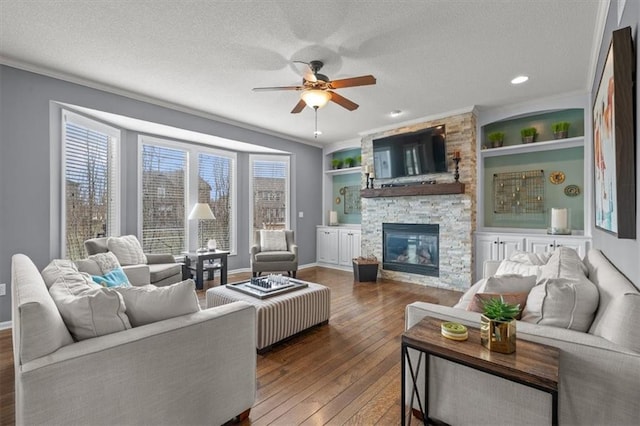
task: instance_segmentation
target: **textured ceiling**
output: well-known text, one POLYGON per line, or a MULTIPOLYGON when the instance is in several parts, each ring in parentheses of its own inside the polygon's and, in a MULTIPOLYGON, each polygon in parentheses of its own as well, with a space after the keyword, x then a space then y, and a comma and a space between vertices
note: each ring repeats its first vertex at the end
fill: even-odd
POLYGON ((352 139, 369 130, 476 105, 482 107, 502 105, 569 92, 584 91, 590 86, 597 32, 607 0, 548 0, 312 1, 110 1, 0 0, 0 63, 51 73, 187 108, 301 141, 323 144, 352 139), (333 103, 318 111, 318 127, 324 134, 314 140, 314 111, 308 108, 298 115, 289 113, 298 100, 299 92, 251 92, 254 86, 299 85, 305 67, 292 61, 324 60, 323 73, 334 79, 370 74, 377 78, 377 85, 342 89, 338 92, 361 106, 352 113, 333 103), (530 81, 517 87, 509 83, 517 74, 528 74, 530 81), (388 115, 394 109, 404 113, 395 119, 388 115))

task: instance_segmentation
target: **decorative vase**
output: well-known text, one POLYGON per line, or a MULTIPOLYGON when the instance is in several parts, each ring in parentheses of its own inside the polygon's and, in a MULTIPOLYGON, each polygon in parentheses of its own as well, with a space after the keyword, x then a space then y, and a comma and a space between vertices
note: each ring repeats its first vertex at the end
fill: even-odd
POLYGON ((482 345, 491 351, 509 354, 514 352, 516 348, 516 320, 504 321, 499 321, 493 320, 481 314, 480 335, 482 345))
POLYGON ((557 131, 559 132, 554 132, 554 139, 560 139, 567 138, 568 136, 568 131, 557 131))
POLYGON ((535 136, 526 136, 522 137, 522 143, 525 144, 529 143, 533 143, 534 141, 535 136))
POLYGON ((503 146, 503 140, 497 140, 495 141, 491 141, 491 147, 494 148, 498 148, 503 146))

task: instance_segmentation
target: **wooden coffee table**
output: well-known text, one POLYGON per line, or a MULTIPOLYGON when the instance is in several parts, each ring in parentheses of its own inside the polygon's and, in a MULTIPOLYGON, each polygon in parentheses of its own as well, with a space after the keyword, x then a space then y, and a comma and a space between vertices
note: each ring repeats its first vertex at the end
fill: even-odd
POLYGON ((440 420, 429 418, 429 393, 429 357, 434 356, 549 393, 552 398, 552 425, 558 425, 558 392, 559 350, 553 347, 518 339, 516 345, 516 352, 509 354, 491 352, 480 344, 480 334, 478 329, 468 327, 469 338, 465 341, 456 341, 442 337, 440 331, 443 320, 431 317, 426 317, 402 334, 402 426, 406 421, 406 400, 405 379, 407 366, 411 375, 413 392, 417 398, 418 405, 425 424, 443 422, 440 420), (416 381, 420 366, 425 365, 425 379, 424 402, 420 398, 416 381), (420 352, 417 364, 413 365, 408 355, 408 349, 413 349, 420 352))

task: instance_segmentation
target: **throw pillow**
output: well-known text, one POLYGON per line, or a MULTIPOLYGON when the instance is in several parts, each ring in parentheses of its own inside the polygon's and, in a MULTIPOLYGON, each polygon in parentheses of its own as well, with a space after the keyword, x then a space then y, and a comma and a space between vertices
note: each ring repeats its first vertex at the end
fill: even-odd
POLYGON ((586 276, 588 272, 586 267, 575 250, 567 247, 558 247, 553 253, 546 265, 542 266, 540 269, 539 279, 568 278, 566 279, 579 279, 586 276))
POLYGON ((261 251, 286 251, 287 249, 286 237, 284 232, 280 230, 260 230, 260 241, 261 251))
POLYGON ((102 273, 105 274, 121 266, 116 256, 113 252, 108 252, 104 253, 100 253, 87 257, 92 260, 93 260, 97 263, 100 268, 102 273))
POLYGON ((555 278, 547 278, 540 281, 530 292, 522 316, 522 320, 527 322, 564 328, 585 332, 589 329, 594 317, 599 301, 599 294, 597 286, 583 276, 579 279, 555 278))
POLYGON ((483 313, 483 306, 486 301, 495 298, 501 299, 506 303, 519 305, 519 313, 516 319, 520 319, 523 310, 526 304, 528 293, 526 292, 519 293, 477 293, 468 306, 467 311, 483 313))
POLYGON ((528 293, 536 284, 536 275, 523 276, 514 274, 508 274, 506 275, 496 275, 488 278, 484 289, 483 293, 528 293))
POLYGON ((114 237, 109 237, 107 241, 107 247, 116 257, 119 262, 122 266, 142 264, 147 264, 147 259, 137 238, 133 235, 126 235, 128 236, 114 237))
POLYGON ((127 309, 127 314, 133 326, 135 327, 183 315, 196 312, 200 310, 199 302, 195 290, 195 284, 193 280, 189 279, 169 286, 161 287, 157 287, 152 285, 123 287, 116 287, 114 290, 118 292, 123 296, 127 309))
POLYGON ((49 289, 59 277, 63 275, 68 274, 78 273, 78 269, 74 262, 70 260, 62 259, 54 259, 42 270, 41 274, 45 283, 49 289))
POLYGON ((454 308, 467 310, 470 304, 474 298, 475 294, 479 293, 484 292, 484 288, 486 284, 487 279, 483 278, 477 282, 472 286, 462 295, 457 304, 453 306, 454 308))
POLYGON ((551 252, 547 252, 539 253, 519 251, 515 251, 509 256, 508 260, 520 263, 531 265, 543 265, 547 263, 552 254, 551 252))
POLYGON ((496 271, 496 275, 506 275, 515 274, 523 276, 537 276, 542 266, 538 265, 531 264, 505 259, 499 265, 496 271))
POLYGON ((100 276, 92 275, 92 280, 96 283, 104 287, 121 287, 119 286, 130 287, 131 285, 127 276, 121 267, 118 267, 100 276))
POLYGON ((56 305, 68 329, 75 339, 79 341, 129 329, 131 325, 125 312, 126 308, 122 297, 116 292, 111 289, 103 288, 91 282, 87 274, 67 274, 59 277, 49 290, 50 294, 56 305))

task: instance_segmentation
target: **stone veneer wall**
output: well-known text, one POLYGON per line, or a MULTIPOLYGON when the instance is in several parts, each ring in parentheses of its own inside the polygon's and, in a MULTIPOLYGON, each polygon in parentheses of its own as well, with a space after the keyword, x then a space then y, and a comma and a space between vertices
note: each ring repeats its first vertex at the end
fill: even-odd
MULTIPOLYGON (((465 184, 465 194, 372 198, 362 198, 362 231, 361 250, 363 255, 375 255, 381 262, 382 258, 382 223, 419 223, 440 225, 439 278, 394 271, 382 270, 381 277, 435 287, 462 290, 470 287, 473 276, 473 234, 476 222, 476 181, 477 177, 476 154, 476 118, 473 112, 452 116, 366 136, 362 140, 362 165, 373 165, 372 140, 383 137, 445 124, 447 154, 450 159, 454 150, 458 149, 461 153, 460 172, 460 181, 465 184)), ((455 166, 453 161, 449 160, 449 172, 409 178, 385 179, 375 180, 376 189, 383 183, 420 181, 434 179, 439 183, 453 182, 455 166)))

